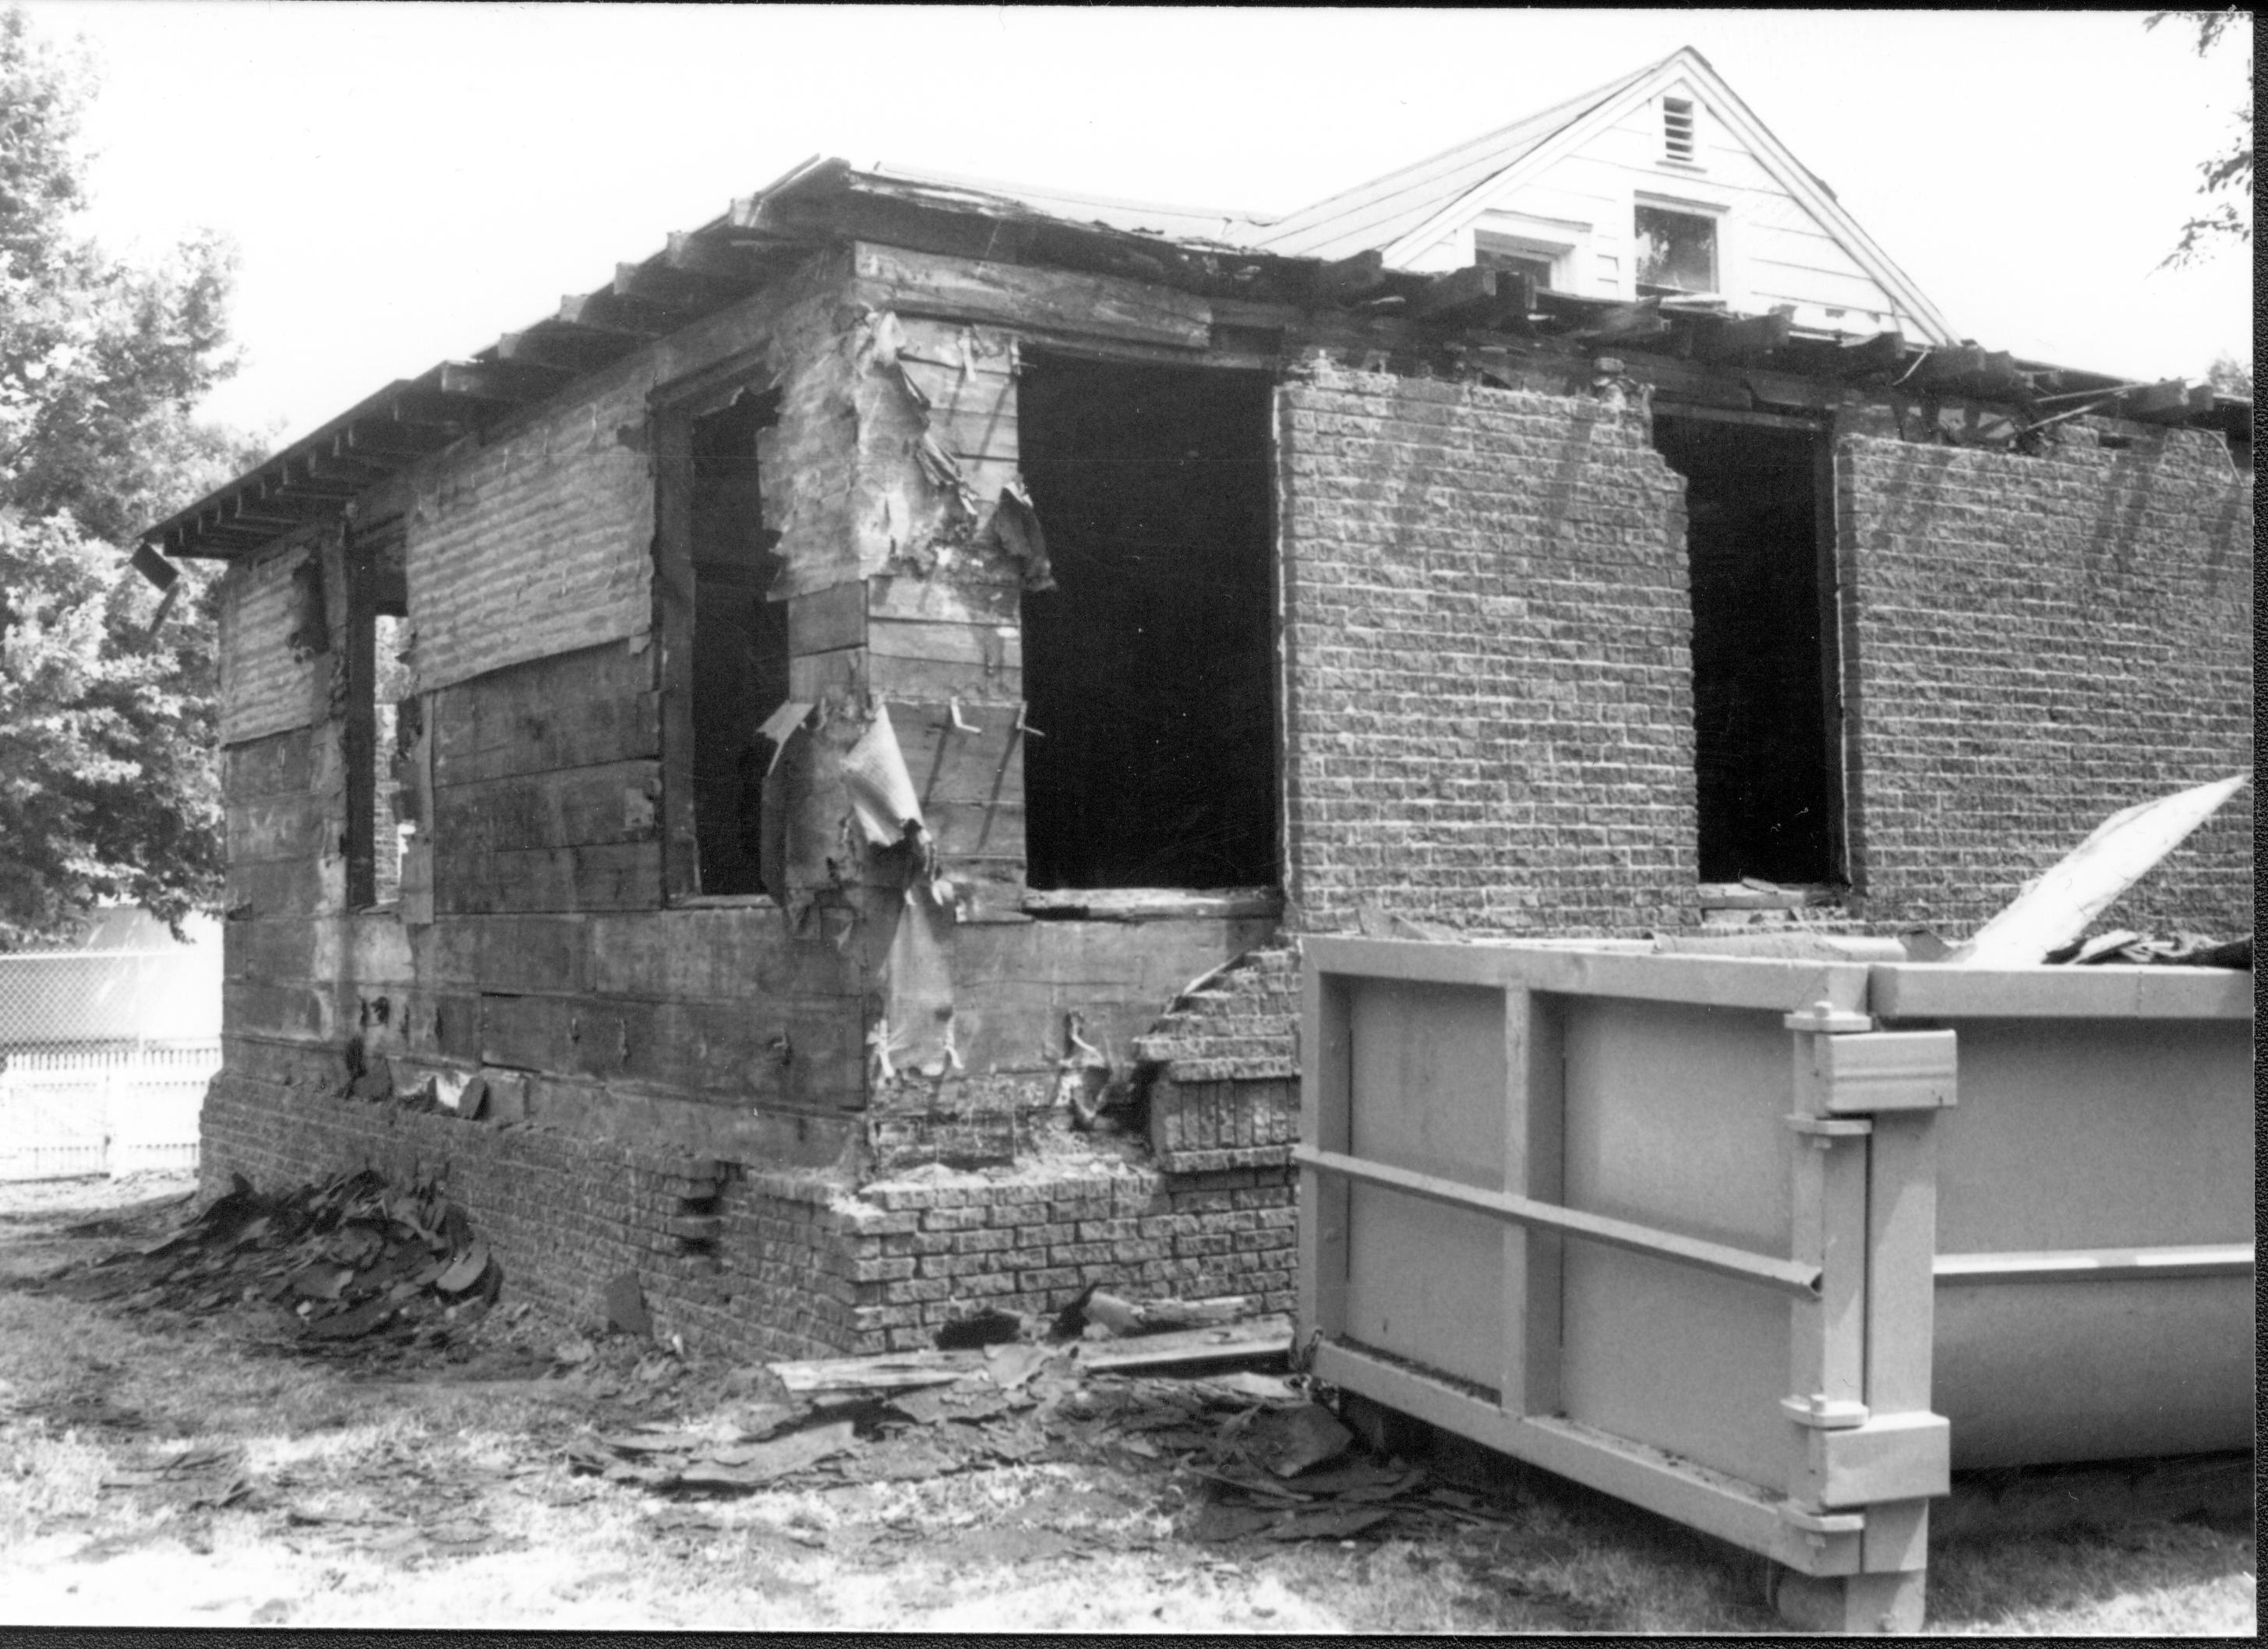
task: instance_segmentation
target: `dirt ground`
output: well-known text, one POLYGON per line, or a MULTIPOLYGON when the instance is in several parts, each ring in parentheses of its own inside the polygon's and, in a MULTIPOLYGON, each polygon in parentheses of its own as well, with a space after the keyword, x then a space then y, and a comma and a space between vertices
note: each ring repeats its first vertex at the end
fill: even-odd
MULTIPOLYGON (((1314 1410, 1283 1380, 1042 1375, 988 1403, 844 1407, 825 1455, 748 1487, 764 1430, 792 1402, 774 1375, 538 1317, 501 1291, 383 1344, 291 1345, 247 1300, 74 1295, 114 1255, 118 1276, 194 1212, 188 1180, 0 1187, 0 1607, 11 1624, 1221 1632, 1772 1632, 1759 1562, 1664 1521, 1472 1449, 1381 1462, 1353 1447, 1292 1486, 1347 1485, 1301 1503, 1239 1463, 1271 1424, 1289 1437, 1314 1410)), ((2177 1521, 1949 1544, 1933 1551, 1929 1630, 1948 1633, 2253 1634, 2257 1605, 2251 1528, 2177 1521)))

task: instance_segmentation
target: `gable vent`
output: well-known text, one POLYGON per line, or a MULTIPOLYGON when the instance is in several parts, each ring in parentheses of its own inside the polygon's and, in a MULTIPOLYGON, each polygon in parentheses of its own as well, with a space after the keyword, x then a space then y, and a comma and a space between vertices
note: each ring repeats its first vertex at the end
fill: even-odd
POLYGON ((1664 152, 1666 159, 1690 164, 1695 160, 1694 105, 1690 99, 1663 99, 1663 128, 1664 152))

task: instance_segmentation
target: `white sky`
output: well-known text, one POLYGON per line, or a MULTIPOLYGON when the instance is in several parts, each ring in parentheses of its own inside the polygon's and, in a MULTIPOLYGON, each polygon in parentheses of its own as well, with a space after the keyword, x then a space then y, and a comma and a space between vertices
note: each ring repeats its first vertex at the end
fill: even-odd
POLYGON ((278 4, 274 0, 30 0, 45 33, 85 33, 105 62, 105 87, 90 119, 97 232, 120 249, 158 247, 200 225, 232 235, 242 255, 235 328, 246 364, 207 410, 258 432, 299 435, 389 381, 483 347, 690 229, 815 152, 1169 203, 1285 211, 1476 135, 1693 44, 1967 336, 2027 357, 2139 377, 2199 376, 2218 353, 2252 356, 2250 248, 2183 272, 2155 269, 2194 208, 2195 165, 2225 143, 2246 92, 2242 39, 2201 63, 2177 27, 2145 32, 2139 12, 1428 11, 278 4))

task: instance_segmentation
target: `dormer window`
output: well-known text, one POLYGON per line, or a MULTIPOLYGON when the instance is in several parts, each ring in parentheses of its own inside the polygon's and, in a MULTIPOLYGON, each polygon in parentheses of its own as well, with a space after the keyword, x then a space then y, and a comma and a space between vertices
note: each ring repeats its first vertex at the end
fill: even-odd
POLYGON ((1665 98, 1662 102, 1663 129, 1663 153, 1665 160, 1685 165, 1696 164, 1695 109, 1691 99, 1665 98))
POLYGON ((1670 296, 1713 293, 1719 291, 1717 223, 1712 217, 1642 204, 1635 206, 1634 233, 1637 260, 1636 280, 1639 296, 1670 296))

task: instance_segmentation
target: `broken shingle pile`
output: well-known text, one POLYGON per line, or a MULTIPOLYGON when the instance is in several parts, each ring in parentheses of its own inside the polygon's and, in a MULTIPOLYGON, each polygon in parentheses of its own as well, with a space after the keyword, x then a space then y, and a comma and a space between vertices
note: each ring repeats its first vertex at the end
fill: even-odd
POLYGON ((920 1480, 997 1465, 1090 1461, 1139 1475, 1168 1474, 1184 1505, 1187 1537, 1212 1543, 1251 1537, 1279 1541, 1437 1532, 1443 1522, 1485 1522, 1502 1516, 1476 1497, 1433 1483, 1423 1468, 1370 1458, 1338 1419, 1292 1378, 1247 1371, 1188 1379, 1097 1372, 1083 1356, 1094 1343, 1024 1342, 968 1350, 770 1366, 785 1400, 752 1403, 692 1425, 654 1424, 585 1435, 566 1450, 573 1470, 664 1492, 704 1497, 792 1488, 920 1480))
POLYGON ((207 1314, 237 1304, 265 1303, 277 1343, 309 1354, 358 1351, 372 1346, 437 1345, 483 1315, 501 1288, 502 1270, 461 1209, 429 1181, 404 1189, 392 1187, 374 1171, 364 1170, 272 1196, 262 1196, 239 1174, 230 1189, 169 1237, 50 1279, 48 1288, 77 1298, 117 1300, 126 1309, 207 1314))

